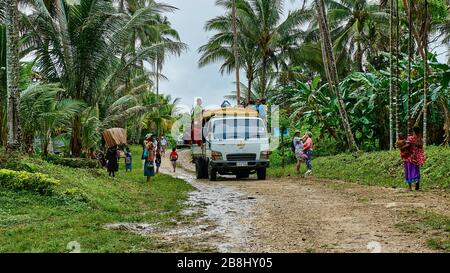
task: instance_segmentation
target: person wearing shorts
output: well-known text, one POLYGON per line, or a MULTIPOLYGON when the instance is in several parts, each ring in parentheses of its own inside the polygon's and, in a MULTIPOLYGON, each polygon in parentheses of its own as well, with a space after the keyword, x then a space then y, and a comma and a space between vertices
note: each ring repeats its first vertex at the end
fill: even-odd
POLYGON ((176 172, 176 165, 178 158, 178 154, 176 150, 176 148, 173 148, 171 153, 170 154, 170 160, 173 168, 173 172, 176 172))

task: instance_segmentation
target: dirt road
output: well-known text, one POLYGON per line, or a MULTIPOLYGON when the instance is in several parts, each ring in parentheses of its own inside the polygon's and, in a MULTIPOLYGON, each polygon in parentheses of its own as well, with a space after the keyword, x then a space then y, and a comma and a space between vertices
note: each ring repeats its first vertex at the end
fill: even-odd
MULTIPOLYGON (((323 180, 311 178, 286 178, 258 181, 253 178, 238 181, 234 178, 221 177, 218 182, 210 182, 206 180, 196 181, 192 172, 194 167, 190 162, 187 151, 181 151, 179 164, 184 168, 177 171, 177 176, 191 182, 198 190, 191 195, 190 203, 204 205, 197 211, 203 215, 197 224, 183 230, 194 230, 200 226, 199 232, 188 232, 186 238, 196 238, 189 243, 210 245, 212 250, 240 252, 434 252, 425 245, 429 234, 417 234, 398 227, 415 216, 410 213, 418 210, 438 213, 450 217, 450 197, 448 192, 411 192, 404 189, 396 189, 364 186, 345 182, 323 180)), ((165 163, 165 172, 169 173, 167 163, 165 163)))

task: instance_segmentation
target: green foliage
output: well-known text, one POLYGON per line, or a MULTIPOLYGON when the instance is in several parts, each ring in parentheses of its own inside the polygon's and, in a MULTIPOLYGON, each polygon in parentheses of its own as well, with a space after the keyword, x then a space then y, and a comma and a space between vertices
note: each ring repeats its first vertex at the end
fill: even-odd
POLYGON ((120 162, 120 170, 114 179, 107 176, 106 171, 94 177, 89 169, 74 169, 52 164, 33 158, 24 159, 24 161, 36 164, 39 171, 58 179, 57 191, 62 194, 44 196, 27 192, 17 192, 0 187, 0 252, 68 252, 67 243, 75 240, 79 242, 83 253, 94 252, 142 252, 146 251, 159 252, 176 251, 177 246, 160 243, 158 234, 139 235, 131 232, 107 229, 105 225, 117 223, 144 223, 153 224, 158 228, 164 229, 174 226, 174 221, 188 223, 195 219, 190 216, 186 216, 181 213, 185 206, 189 191, 193 190, 192 186, 182 180, 163 175, 156 175, 151 183, 147 183, 142 171, 143 166, 139 155, 142 149, 138 146, 132 146, 131 150, 133 154, 133 172, 125 173, 123 161, 120 162))
POLYGON ((0 169, 8 169, 18 171, 35 172, 36 168, 36 166, 32 163, 23 161, 22 157, 20 155, 16 154, 8 154, 4 152, 6 151, 1 151, 0 154, 0 169))
MULTIPOLYGON (((61 99, 64 90, 59 87, 59 84, 47 84, 31 83, 30 80, 26 89, 21 92, 21 110, 22 128, 24 131, 24 135, 28 136, 31 142, 35 135, 39 136, 43 153, 47 155, 47 148, 53 136, 64 133, 70 125, 75 115, 79 113, 85 105, 79 101, 70 99, 61 99)), ((30 145, 33 143, 27 143, 30 145)))
POLYGON ((24 171, 17 171, 5 169, 0 169, 0 187, 8 189, 18 191, 23 191, 21 190, 36 192, 40 194, 47 195, 53 193, 54 189, 59 183, 59 181, 44 174, 38 173, 31 173, 24 171))
POLYGON ((92 169, 99 168, 99 164, 97 160, 88 159, 84 158, 64 158, 59 156, 53 155, 49 155, 47 156, 43 156, 42 158, 47 161, 53 164, 69 167, 74 168, 79 168, 92 169))
POLYGON ((68 197, 73 200, 75 200, 81 202, 87 202, 89 201, 87 196, 78 188, 74 187, 76 188, 70 188, 63 191, 63 195, 68 197))
MULTIPOLYGON (((358 156, 350 154, 341 154, 333 156, 317 157, 313 159, 313 170, 314 176, 322 178, 343 180, 367 185, 391 187, 405 187, 403 176, 403 163, 400 158, 398 151, 384 151, 378 152, 364 153, 358 156)), ((450 159, 450 148, 430 146, 425 150, 427 162, 421 169, 421 180, 422 188, 427 189, 433 189, 437 188, 450 190, 450 159)), ((294 175, 294 166, 291 164, 283 171, 280 166, 279 157, 271 157, 271 163, 274 168, 269 168, 269 175, 282 176, 289 174, 294 175)))
MULTIPOLYGON (((383 70, 368 72, 355 72, 350 74, 340 82, 340 90, 345 103, 355 137, 358 144, 364 151, 371 151, 388 149, 389 141, 389 72, 387 67, 383 70)), ((295 81, 287 85, 280 85, 277 91, 272 96, 272 102, 281 106, 290 116, 292 121, 289 127, 313 131, 317 143, 325 141, 331 152, 345 151, 346 142, 339 118, 339 112, 335 96, 329 89, 327 84, 321 83, 320 78, 316 77, 311 83, 295 81), (335 146, 331 145, 334 140, 335 146)), ((430 112, 429 118, 430 122, 429 143, 438 145, 449 142, 450 138, 449 123, 450 94, 449 90, 450 72, 450 65, 437 62, 434 55, 430 54, 430 66, 428 99, 430 112)), ((423 106, 423 62, 415 59, 412 63, 411 92, 410 99, 412 117, 420 122, 423 106)), ((408 63, 404 56, 399 63, 400 67, 399 90, 400 97, 399 108, 399 129, 406 134, 407 110, 408 63)), ((322 156, 325 152, 320 145, 316 145, 322 156)))

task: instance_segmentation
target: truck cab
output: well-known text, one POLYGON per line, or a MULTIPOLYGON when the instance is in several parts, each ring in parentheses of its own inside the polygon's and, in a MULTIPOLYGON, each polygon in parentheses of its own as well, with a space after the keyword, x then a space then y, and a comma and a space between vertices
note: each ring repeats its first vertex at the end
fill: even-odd
POLYGON ((208 178, 212 181, 217 180, 217 174, 226 175, 235 175, 239 178, 247 178, 251 174, 256 173, 259 180, 266 180, 266 171, 269 166, 269 138, 265 122, 260 118, 255 110, 240 108, 221 108, 216 110, 211 110, 203 112, 200 118, 193 122, 193 136, 197 136, 197 141, 193 140, 191 147, 192 157, 196 167, 196 174, 197 178, 208 178))

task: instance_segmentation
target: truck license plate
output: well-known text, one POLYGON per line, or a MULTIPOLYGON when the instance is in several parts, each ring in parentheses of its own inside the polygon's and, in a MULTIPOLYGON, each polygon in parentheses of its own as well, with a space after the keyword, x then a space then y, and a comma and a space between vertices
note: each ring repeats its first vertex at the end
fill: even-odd
POLYGON ((248 166, 248 162, 237 162, 237 166, 240 167, 244 167, 248 166))

